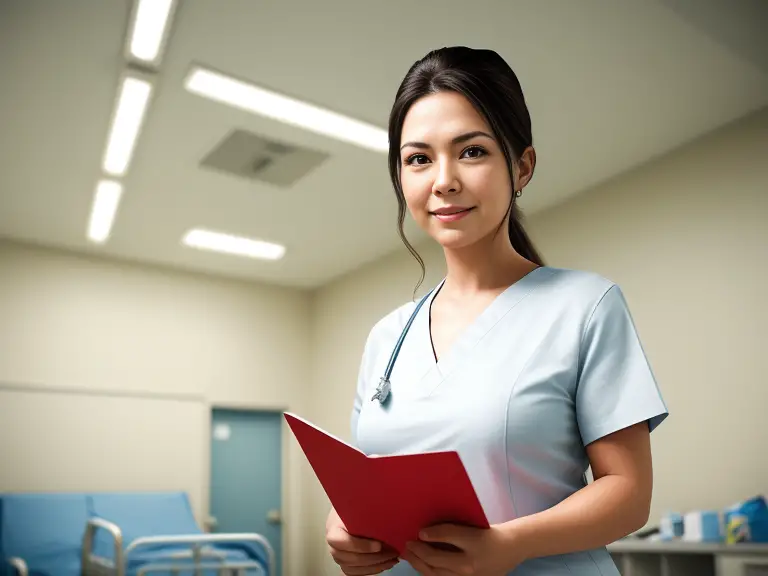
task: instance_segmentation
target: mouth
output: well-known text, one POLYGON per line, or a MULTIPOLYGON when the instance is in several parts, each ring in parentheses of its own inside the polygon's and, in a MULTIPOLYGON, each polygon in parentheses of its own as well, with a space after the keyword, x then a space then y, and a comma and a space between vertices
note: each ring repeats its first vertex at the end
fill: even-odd
POLYGON ((444 222, 452 222, 461 219, 466 216, 472 211, 474 210, 474 207, 465 208, 455 207, 443 208, 430 212, 430 215, 444 222))

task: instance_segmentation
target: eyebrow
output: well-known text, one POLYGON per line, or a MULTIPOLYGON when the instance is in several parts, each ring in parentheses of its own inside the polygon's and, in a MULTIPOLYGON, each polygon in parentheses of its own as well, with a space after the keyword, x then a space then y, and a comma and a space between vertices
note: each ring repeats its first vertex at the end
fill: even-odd
MULTIPOLYGON (((457 136, 452 140, 452 144, 459 144, 477 137, 485 137, 494 140, 492 136, 483 131, 473 131, 457 136)), ((427 149, 431 147, 424 142, 410 141, 402 145, 400 149, 402 150, 407 147, 413 147, 419 149, 427 149)))

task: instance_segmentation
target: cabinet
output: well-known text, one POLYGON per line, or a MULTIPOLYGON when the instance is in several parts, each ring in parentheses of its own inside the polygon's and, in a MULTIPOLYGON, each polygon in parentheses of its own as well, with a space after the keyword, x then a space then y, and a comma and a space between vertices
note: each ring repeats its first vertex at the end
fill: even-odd
POLYGON ((608 548, 622 576, 768 576, 768 544, 736 544, 732 545, 682 542, 658 542, 627 539, 611 544, 608 548))

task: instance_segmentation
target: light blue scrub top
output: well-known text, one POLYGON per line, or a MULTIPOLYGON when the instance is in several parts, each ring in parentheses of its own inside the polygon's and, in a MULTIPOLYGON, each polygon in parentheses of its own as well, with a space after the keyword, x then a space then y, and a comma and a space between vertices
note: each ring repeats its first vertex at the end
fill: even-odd
MULTIPOLYGON (((619 286, 593 273, 541 266, 505 290, 463 331, 451 349, 436 362, 431 343, 429 320, 432 292, 412 324, 391 375, 391 396, 386 409, 371 399, 388 362, 392 350, 416 303, 403 305, 379 321, 370 332, 364 350, 351 420, 353 442, 365 453, 384 455, 455 449, 459 453, 490 523, 501 523, 550 508, 585 486, 588 461, 585 446, 606 435, 645 420, 652 431, 668 414, 619 286)), ((527 561, 511 573, 517 576, 607 576, 620 574, 605 548, 527 561)), ((418 573, 403 560, 386 574, 393 576, 411 576, 418 573)))

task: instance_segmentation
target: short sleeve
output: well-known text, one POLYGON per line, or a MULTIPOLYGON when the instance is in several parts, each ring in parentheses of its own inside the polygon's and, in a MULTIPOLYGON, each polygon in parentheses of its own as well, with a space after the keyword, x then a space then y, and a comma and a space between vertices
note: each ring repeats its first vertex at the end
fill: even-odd
POLYGON ((595 308, 586 325, 579 355, 579 372, 576 390, 576 402, 577 420, 584 445, 624 428, 647 420, 651 432, 667 417, 668 411, 642 346, 624 296, 617 285, 613 285, 603 296, 595 308))

